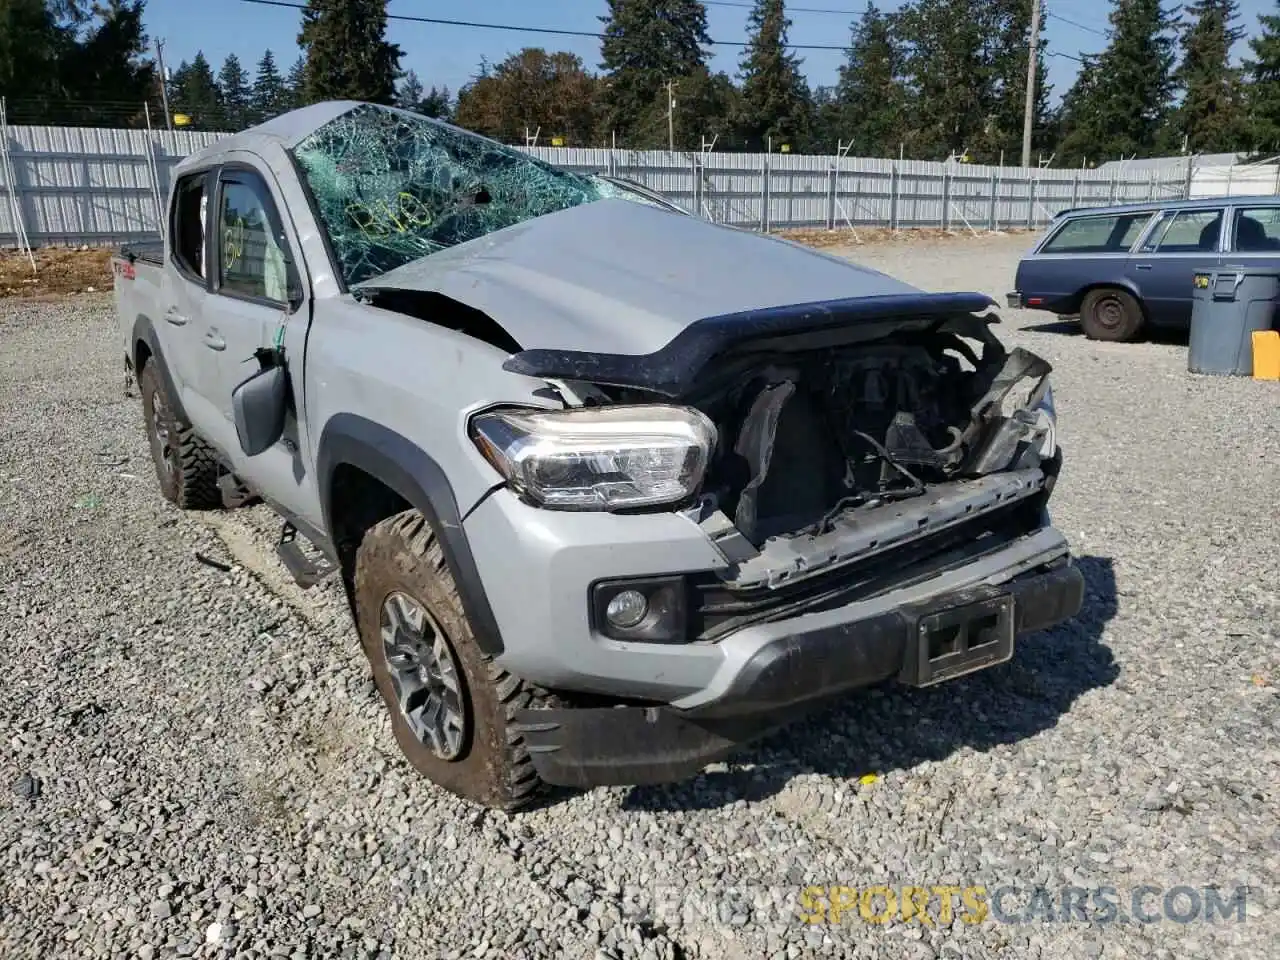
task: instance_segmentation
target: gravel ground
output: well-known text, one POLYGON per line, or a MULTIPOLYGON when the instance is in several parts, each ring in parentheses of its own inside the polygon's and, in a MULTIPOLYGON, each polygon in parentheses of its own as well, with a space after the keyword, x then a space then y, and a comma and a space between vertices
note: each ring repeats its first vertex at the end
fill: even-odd
MULTIPOLYGON (((212 515, 180 514, 159 498, 144 443, 138 399, 125 398, 109 299, 0 302, 0 651, 6 675, 0 706, 0 956, 541 957, 686 958, 831 956, 921 958, 1261 957, 1277 942, 1280 899, 1280 603, 1276 596, 1280 413, 1276 384, 1190 377, 1179 344, 1096 345, 1043 315, 1005 313, 1006 336, 1051 360, 1067 462, 1053 508, 1090 582, 1085 612, 1070 625, 1023 641, 1012 663, 924 692, 891 687, 856 696, 680 786, 567 793, 516 817, 477 811, 417 777, 400 758, 336 590, 297 591, 271 555, 272 520, 258 508, 212 515), (803 923, 842 892, 801 900, 803 888, 871 885, 1012 888, 983 922, 940 911, 875 925, 848 911, 839 922, 803 923), (1167 890, 1248 885, 1245 922, 1198 916, 1182 924, 1160 913, 1167 890), (1060 916, 1065 885, 1111 893, 1125 922, 1060 916), (1131 893, 1147 885, 1141 904, 1155 923, 1133 922, 1131 893), (1047 887, 1053 911, 1030 894, 1047 887)), ((850 255, 928 288, 1007 289, 1024 237, 858 247, 850 255)), ((1183 890, 1169 904, 1183 918, 1197 905, 1183 890)))

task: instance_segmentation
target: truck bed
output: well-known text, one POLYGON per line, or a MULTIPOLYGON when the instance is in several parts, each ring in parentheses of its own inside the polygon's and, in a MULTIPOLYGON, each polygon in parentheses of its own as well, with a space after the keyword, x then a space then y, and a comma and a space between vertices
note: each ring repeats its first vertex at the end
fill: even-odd
POLYGON ((163 265, 164 244, 162 239, 135 241, 123 244, 119 251, 119 256, 123 259, 133 263, 142 262, 163 265))
POLYGON ((146 318, 155 323, 159 323, 164 314, 163 255, 163 241, 124 244, 112 258, 113 287, 120 341, 127 368, 133 368, 135 327, 140 318, 146 318))

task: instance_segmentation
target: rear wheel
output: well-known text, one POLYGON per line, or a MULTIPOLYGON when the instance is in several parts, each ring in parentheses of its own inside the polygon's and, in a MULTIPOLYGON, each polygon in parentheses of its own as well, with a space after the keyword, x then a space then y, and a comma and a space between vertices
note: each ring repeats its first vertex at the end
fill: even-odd
POLYGON ((222 506, 222 496, 217 484, 219 470, 216 454, 196 433, 193 427, 177 411, 154 362, 144 365, 138 381, 142 397, 146 430, 157 479, 163 496, 183 509, 212 509, 222 506))
POLYGON ((489 807, 511 810, 530 801, 541 785, 515 721, 516 710, 545 702, 542 692, 520 681, 483 654, 477 645, 439 543, 422 513, 412 509, 383 520, 366 533, 357 552, 354 585, 357 628, 377 686, 388 708, 395 737, 404 755, 422 774, 453 793, 489 807))
POLYGON ((1144 320, 1141 307, 1135 298, 1126 291, 1113 288, 1100 288, 1088 292, 1081 303, 1080 321, 1087 338, 1104 341, 1119 342, 1133 340, 1141 328, 1144 320))

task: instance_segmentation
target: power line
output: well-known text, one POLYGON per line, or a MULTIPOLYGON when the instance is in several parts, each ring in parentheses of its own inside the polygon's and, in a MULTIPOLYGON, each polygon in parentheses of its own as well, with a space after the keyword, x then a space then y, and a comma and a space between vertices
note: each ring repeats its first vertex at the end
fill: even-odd
POLYGON ((1046 12, 1047 17, 1073 26, 1077 28, 1096 35, 1104 37, 1108 36, 1107 32, 1052 12, 1046 12))
MULTIPOLYGON (((849 16, 858 16, 865 12, 866 8, 859 10, 801 7, 787 5, 786 10, 787 14, 799 12, 807 13, 830 14, 849 16)), ((704 5, 754 9, 755 4, 738 0, 702 0, 704 5)))
MULTIPOLYGON (((539 34, 604 39, 606 34, 596 32, 467 21, 387 13, 387 19, 409 22, 539 34)), ((307 8, 305 3, 286 0, 239 0, 245 3, 302 10, 307 8)), ((798 50, 821 50, 843 52, 847 51, 847 46, 839 45, 801 44, 787 43, 788 48, 798 50)), ((747 42, 712 41, 710 45, 743 48, 750 46, 747 42)))

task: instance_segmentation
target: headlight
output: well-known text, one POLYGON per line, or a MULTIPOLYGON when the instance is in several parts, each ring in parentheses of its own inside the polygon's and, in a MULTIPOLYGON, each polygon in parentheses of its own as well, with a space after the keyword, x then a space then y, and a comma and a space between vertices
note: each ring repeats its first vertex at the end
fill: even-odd
POLYGON ((715 427, 705 415, 693 409, 670 406, 607 406, 557 411, 498 411, 475 416, 471 426, 473 438, 483 454, 521 496, 540 506, 569 510, 616 510, 660 505, 682 501, 697 492, 717 438, 715 427))

